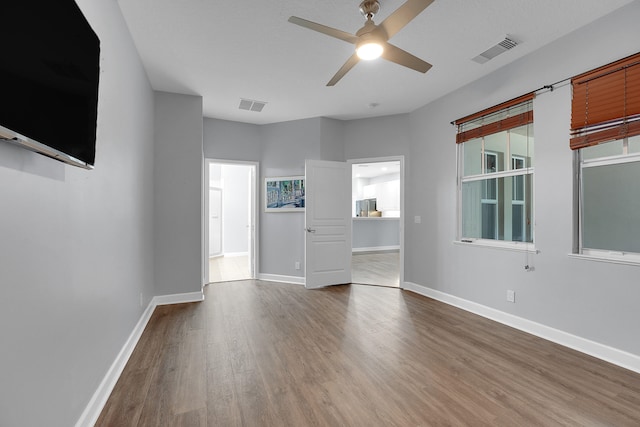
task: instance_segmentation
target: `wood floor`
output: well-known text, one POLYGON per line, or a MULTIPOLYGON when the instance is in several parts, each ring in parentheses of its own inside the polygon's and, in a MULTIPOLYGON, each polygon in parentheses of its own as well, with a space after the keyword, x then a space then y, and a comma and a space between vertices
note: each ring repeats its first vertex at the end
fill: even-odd
POLYGON ((302 286, 258 281, 209 284, 204 302, 157 307, 148 325, 98 421, 97 426, 541 426, 640 426, 640 375, 433 300, 399 289, 357 285, 347 285, 307 291, 302 286))
POLYGON ((379 252, 374 252, 356 253, 352 254, 352 260, 351 264, 352 270, 352 283, 382 286, 399 287, 399 251, 381 251, 379 252))

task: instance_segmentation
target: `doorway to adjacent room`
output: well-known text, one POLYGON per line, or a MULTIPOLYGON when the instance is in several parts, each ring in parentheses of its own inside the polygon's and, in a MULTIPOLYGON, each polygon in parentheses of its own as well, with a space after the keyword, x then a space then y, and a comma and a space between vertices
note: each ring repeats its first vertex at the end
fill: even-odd
POLYGON ((205 163, 207 168, 206 179, 206 213, 205 217, 206 245, 206 281, 210 283, 251 279, 255 277, 256 253, 256 185, 257 163, 232 162, 221 160, 209 160, 205 163))
POLYGON ((357 283, 381 286, 400 287, 403 281, 403 189, 404 179, 403 156, 384 158, 350 160, 352 168, 352 282, 357 283))

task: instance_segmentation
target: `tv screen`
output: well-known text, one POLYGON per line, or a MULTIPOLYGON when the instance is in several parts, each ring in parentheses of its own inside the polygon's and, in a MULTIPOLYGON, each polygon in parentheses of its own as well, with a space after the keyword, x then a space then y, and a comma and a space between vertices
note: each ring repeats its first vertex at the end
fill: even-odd
POLYGON ((2 33, 0 40, 0 136, 62 161, 91 169, 95 162, 95 153, 100 51, 100 41, 74 0, 1 1, 0 10, 2 33))

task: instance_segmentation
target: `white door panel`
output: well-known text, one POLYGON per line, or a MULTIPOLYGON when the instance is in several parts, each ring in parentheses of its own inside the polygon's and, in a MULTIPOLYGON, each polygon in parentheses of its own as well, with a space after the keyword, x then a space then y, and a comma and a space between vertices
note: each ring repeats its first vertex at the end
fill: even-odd
POLYGON ((306 199, 305 216, 306 235, 305 242, 305 283, 307 288, 315 288, 336 284, 349 283, 351 279, 351 230, 350 226, 351 214, 350 210, 351 200, 351 171, 346 163, 311 160, 307 160, 305 178, 306 199))

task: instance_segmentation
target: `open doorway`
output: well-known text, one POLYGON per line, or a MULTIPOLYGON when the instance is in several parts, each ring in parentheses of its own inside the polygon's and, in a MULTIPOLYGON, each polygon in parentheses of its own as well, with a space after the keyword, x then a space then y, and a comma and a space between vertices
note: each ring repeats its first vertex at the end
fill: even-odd
POLYGON ((216 160, 208 160, 206 177, 208 191, 205 205, 207 209, 205 225, 207 247, 205 264, 208 283, 251 279, 255 277, 256 251, 256 186, 257 164, 216 160))
POLYGON ((352 282, 357 283, 382 286, 400 287, 403 280, 403 188, 404 183, 403 156, 396 157, 352 160, 352 239, 352 282))

